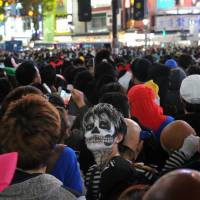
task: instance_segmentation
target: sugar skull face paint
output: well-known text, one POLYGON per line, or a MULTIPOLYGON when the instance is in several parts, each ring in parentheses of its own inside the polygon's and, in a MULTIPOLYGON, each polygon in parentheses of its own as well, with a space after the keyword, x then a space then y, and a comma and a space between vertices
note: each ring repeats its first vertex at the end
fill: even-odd
POLYGON ((86 144, 89 150, 90 149, 92 151, 101 150, 111 148, 114 142, 115 129, 114 125, 110 120, 107 114, 105 113, 101 113, 101 114, 97 116, 97 115, 90 116, 86 122, 85 123, 85 134, 86 144))

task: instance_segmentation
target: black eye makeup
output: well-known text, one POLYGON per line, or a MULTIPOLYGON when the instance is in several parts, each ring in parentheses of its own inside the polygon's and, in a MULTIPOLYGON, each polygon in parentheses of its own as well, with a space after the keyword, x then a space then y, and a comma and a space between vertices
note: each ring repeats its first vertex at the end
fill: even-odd
POLYGON ((94 125, 94 123, 90 123, 86 125, 86 131, 89 131, 93 129, 94 125))
POLYGON ((111 128, 111 126, 109 122, 107 121, 100 121, 99 123, 99 127, 102 129, 110 130, 111 128))

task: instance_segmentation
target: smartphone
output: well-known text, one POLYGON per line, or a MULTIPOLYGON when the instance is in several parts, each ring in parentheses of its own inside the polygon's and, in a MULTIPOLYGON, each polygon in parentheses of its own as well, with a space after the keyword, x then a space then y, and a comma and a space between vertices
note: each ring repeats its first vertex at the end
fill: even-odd
POLYGON ((65 105, 67 105, 69 102, 71 98, 71 93, 69 93, 62 89, 60 92, 60 96, 63 100, 65 105))

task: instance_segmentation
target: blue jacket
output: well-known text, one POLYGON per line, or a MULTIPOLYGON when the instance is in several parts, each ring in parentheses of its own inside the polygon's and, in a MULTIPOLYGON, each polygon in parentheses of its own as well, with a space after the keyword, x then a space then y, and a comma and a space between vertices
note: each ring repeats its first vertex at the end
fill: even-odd
POLYGON ((76 191, 80 193, 81 195, 83 192, 83 185, 81 177, 80 170, 77 160, 76 154, 75 154, 74 150, 69 147, 65 146, 63 151, 60 155, 59 159, 57 160, 55 165, 51 172, 52 176, 53 175, 61 181, 63 182, 63 185, 76 191))

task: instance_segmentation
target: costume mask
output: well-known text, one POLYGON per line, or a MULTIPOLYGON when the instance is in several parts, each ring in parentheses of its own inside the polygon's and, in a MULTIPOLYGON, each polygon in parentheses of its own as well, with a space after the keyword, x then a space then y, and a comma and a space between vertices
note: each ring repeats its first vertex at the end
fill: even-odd
POLYGON ((123 118, 122 114, 117 111, 112 105, 105 103, 99 103, 89 110, 85 115, 83 119, 83 126, 85 133, 85 141, 88 149, 93 153, 95 160, 96 164, 103 169, 103 168, 106 164, 107 160, 112 153, 113 151, 113 147, 115 147, 116 143, 115 139, 117 140, 116 136, 120 133, 121 135, 126 133, 126 125, 123 118))
POLYGON ((86 122, 85 123, 85 134, 86 144, 89 150, 90 149, 91 151, 95 151, 102 150, 111 149, 114 142, 115 129, 114 125, 111 121, 106 113, 102 113, 99 115, 95 115, 89 116, 86 122))

